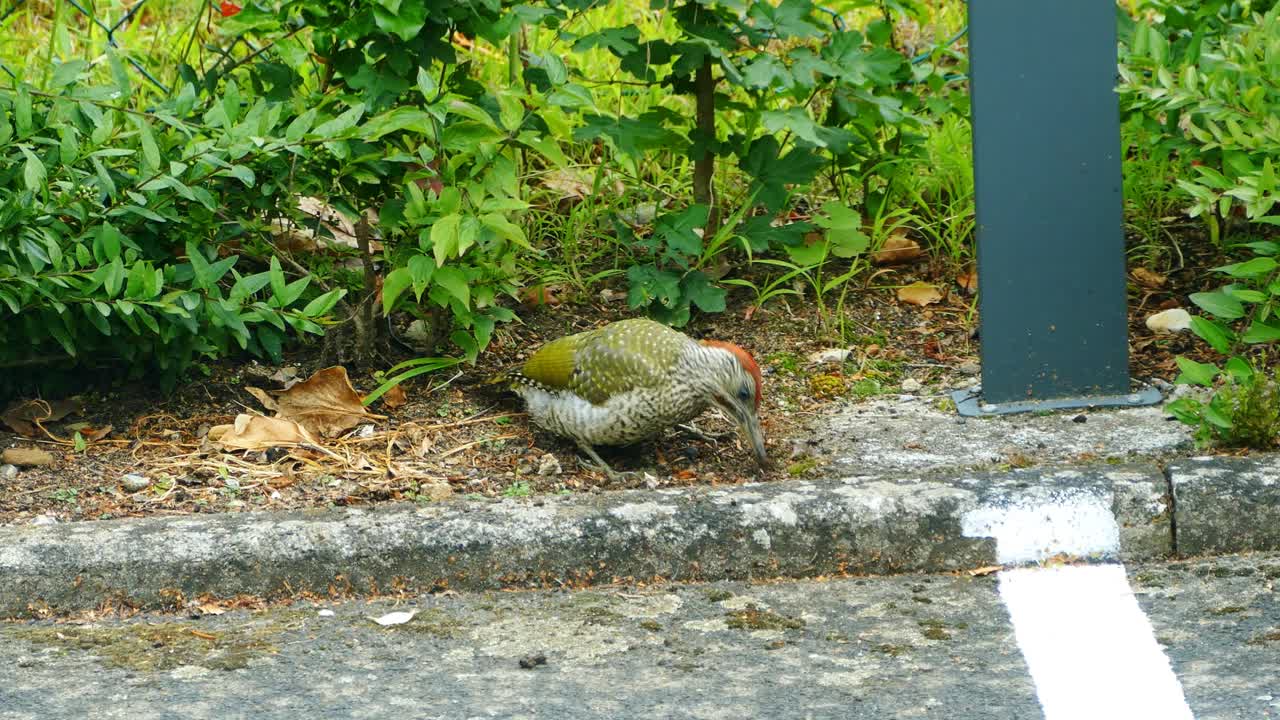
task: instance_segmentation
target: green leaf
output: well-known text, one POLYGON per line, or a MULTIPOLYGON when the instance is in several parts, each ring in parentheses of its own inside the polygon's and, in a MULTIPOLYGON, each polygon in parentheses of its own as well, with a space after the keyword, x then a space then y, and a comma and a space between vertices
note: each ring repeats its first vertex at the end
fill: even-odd
POLYGON ((430 232, 430 242, 437 267, 441 267, 449 258, 460 254, 459 250, 461 215, 457 213, 453 213, 436 221, 432 226, 430 232))
POLYGON ((394 34, 406 42, 414 39, 426 25, 428 6, 427 0, 399 0, 393 3, 382 0, 373 4, 373 15, 378 28, 386 32, 394 34))
POLYGON ((142 147, 145 167, 152 172, 160 171, 162 164, 162 157, 149 123, 146 119, 138 116, 131 116, 139 131, 140 142, 142 147))
POLYGON ((827 229, 827 237, 831 244, 831 253, 837 257, 849 258, 864 252, 869 246, 869 239, 862 231, 862 219, 860 214, 837 201, 829 201, 822 206, 822 213, 813 218, 814 224, 827 229))
POLYGON ((1239 300, 1221 291, 1203 292, 1190 294, 1190 299, 1199 307, 1217 317, 1228 320, 1241 318, 1244 314, 1243 306, 1239 300))
POLYGON ((269 271, 270 281, 273 297, 281 307, 285 306, 289 303, 284 302, 287 290, 287 283, 279 258, 274 255, 270 259, 269 271))
POLYGON ((471 296, 469 283, 464 273, 459 269, 452 267, 438 267, 434 274, 434 283, 443 288, 460 302, 465 307, 470 307, 471 296))
POLYGON ((1225 354, 1229 352, 1233 336, 1231 331, 1218 322, 1199 316, 1193 316, 1191 320, 1191 328, 1193 332, 1211 346, 1217 352, 1225 354))
POLYGON ((1220 370, 1215 365, 1200 363, 1185 357, 1179 356, 1174 359, 1181 372, 1174 382, 1181 384, 1192 384, 1211 387, 1220 370))
POLYGON ((308 318, 313 318, 321 316, 329 312, 346 293, 345 289, 333 289, 313 299, 305 306, 301 312, 302 315, 308 318))
POLYGON ((1242 337, 1243 342, 1251 344, 1268 343, 1280 341, 1280 328, 1270 324, 1258 321, 1254 321, 1242 337))
POLYGON ((723 312, 726 307, 726 291, 722 288, 713 285, 705 274, 700 271, 693 271, 686 275, 681 284, 683 295, 703 312, 723 312))
POLYGON ((771 135, 765 135, 753 142, 746 155, 740 162, 740 167, 755 180, 749 192, 757 193, 756 197, 770 210, 778 210, 784 203, 788 195, 787 185, 804 184, 811 182, 826 161, 809 150, 794 148, 785 155, 780 155, 781 149, 777 139, 771 135))
POLYGON ((414 283, 411 271, 406 266, 395 269, 386 275, 383 282, 382 293, 382 306, 384 316, 390 315, 391 311, 400 295, 414 283))
POLYGON ((26 158, 23 173, 24 182, 26 189, 34 193, 43 193, 46 177, 46 170, 44 165, 36 155, 24 145, 18 147, 26 158))
POLYGON ((1269 274, 1280 266, 1274 258, 1268 257, 1258 257, 1247 261, 1213 268, 1214 271, 1224 273, 1232 277, 1241 278, 1251 278, 1269 274))

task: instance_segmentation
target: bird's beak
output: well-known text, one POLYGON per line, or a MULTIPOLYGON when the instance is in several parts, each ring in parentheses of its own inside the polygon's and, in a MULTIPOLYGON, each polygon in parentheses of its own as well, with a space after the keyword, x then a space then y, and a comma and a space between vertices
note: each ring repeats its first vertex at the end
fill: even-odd
POLYGON ((768 459, 763 431, 754 406, 745 407, 736 401, 721 401, 720 405, 740 426, 746 438, 751 445, 759 465, 763 467, 767 465, 768 459))

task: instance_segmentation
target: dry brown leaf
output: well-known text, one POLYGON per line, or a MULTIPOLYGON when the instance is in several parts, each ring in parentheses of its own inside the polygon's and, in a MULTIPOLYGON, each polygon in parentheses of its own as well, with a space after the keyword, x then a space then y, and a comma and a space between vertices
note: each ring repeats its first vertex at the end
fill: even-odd
POLYGON ((234 424, 214 426, 209 430, 208 439, 228 449, 259 450, 282 446, 290 446, 302 444, 318 444, 315 438, 304 428, 297 423, 283 418, 271 418, 259 415, 240 414, 236 418, 234 424))
POLYGON ((383 405, 389 409, 395 409, 407 404, 407 394, 402 385, 396 385, 383 394, 382 398, 383 405))
POLYGON ((266 410, 273 411, 278 411, 278 405, 268 392, 256 387, 246 386, 245 390, 259 401, 263 405, 266 410))
POLYGON ((1130 273, 1135 282, 1147 288, 1156 289, 1164 287, 1167 282, 1167 277, 1159 273, 1143 267, 1136 267, 1130 273))
POLYGON ((584 198, 591 194, 592 184, 583 174, 570 169, 551 171, 542 177, 542 184, 549 189, 559 194, 560 198, 568 198, 579 199, 584 198))
POLYGON ((526 288, 520 294, 520 301, 527 307, 546 306, 557 306, 563 303, 563 296, 569 291, 564 285, 537 285, 526 288))
POLYGON ((41 466, 53 464, 54 458, 50 453, 38 448, 15 447, 4 450, 0 455, 0 464, 6 464, 21 467, 41 466))
POLYGON ((24 437, 34 437, 39 434, 36 423, 55 422, 73 413, 83 414, 85 407, 83 400, 78 397, 73 397, 64 400, 50 401, 36 399, 32 400, 19 400, 10 404, 0 416, 0 421, 24 437))
POLYGON ((385 418, 383 416, 370 413, 362 403, 361 397, 352 387, 346 369, 341 366, 334 366, 319 371, 303 382, 297 384, 277 396, 278 417, 295 421, 309 431, 318 435, 330 437, 368 421, 385 418))
POLYGON ((943 296, 936 285, 923 282, 916 282, 898 289, 897 297, 902 302, 917 305, 921 307, 940 302, 943 296))
POLYGON ((872 262, 877 265, 890 265, 906 263, 921 257, 923 252, 918 243, 902 235, 893 235, 885 240, 881 250, 872 253, 872 262))
POLYGON ((956 279, 957 284, 964 290, 966 294, 972 295, 976 293, 978 288, 978 275, 974 269, 969 269, 960 273, 956 279))
POLYGON ((88 442, 94 442, 102 439, 108 435, 113 430, 113 426, 109 424, 101 426, 94 426, 87 423, 75 423, 65 427, 68 432, 75 432, 80 434, 82 439, 88 442))

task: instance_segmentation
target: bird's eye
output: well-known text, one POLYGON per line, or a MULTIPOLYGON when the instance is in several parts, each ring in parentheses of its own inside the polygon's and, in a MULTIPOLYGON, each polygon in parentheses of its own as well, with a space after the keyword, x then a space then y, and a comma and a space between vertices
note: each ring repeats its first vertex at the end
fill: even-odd
POLYGON ((738 396, 741 400, 746 401, 751 398, 751 391, 748 385, 743 385, 738 392, 738 396))

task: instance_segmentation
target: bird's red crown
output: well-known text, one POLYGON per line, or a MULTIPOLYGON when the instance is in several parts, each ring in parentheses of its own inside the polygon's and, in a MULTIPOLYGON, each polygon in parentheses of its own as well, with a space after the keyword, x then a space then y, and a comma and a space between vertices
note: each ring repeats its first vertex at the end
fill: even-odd
POLYGON ((759 366, 750 354, 738 345, 718 340, 702 340, 704 346, 720 348, 728 351, 734 355, 742 366, 753 378, 755 385, 755 405, 758 411, 762 395, 762 376, 759 366))

